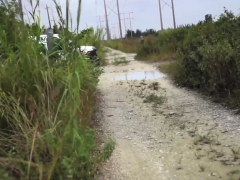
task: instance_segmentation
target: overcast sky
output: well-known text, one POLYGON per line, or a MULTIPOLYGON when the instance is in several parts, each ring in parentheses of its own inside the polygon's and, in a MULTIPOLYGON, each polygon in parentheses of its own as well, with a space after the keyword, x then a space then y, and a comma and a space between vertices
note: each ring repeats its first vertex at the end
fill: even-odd
MULTIPOLYGON (((176 21, 177 25, 192 23, 196 23, 200 20, 203 20, 206 14, 211 14, 214 16, 218 16, 223 12, 223 8, 226 7, 227 9, 232 11, 236 14, 240 14, 240 0, 174 0, 175 11, 176 21)), ((127 13, 131 12, 132 24, 132 29, 134 30, 139 29, 144 30, 152 28, 156 30, 160 30, 160 24, 159 11, 158 0, 119 0, 120 13, 127 13)), ((101 16, 101 21, 102 26, 105 26, 104 7, 103 0, 82 0, 82 9, 80 29, 83 29, 87 27, 96 27, 100 25, 100 19, 96 16, 101 16)), ((171 5, 171 0, 162 0, 162 6, 163 24, 164 28, 173 27, 172 12, 170 7, 171 5), (167 2, 167 6, 164 2, 167 2)), ((118 27, 118 21, 116 13, 117 12, 116 5, 116 0, 106 0, 106 3, 109 8, 107 8, 109 21, 109 26, 113 33, 113 27, 118 27), (112 12, 110 8, 113 10, 112 12)), ((53 13, 50 9, 50 16, 52 20, 52 13, 57 20, 57 15, 53 5, 50 0, 40 0, 41 20, 42 24, 48 25, 47 15, 45 7, 47 3, 48 6, 53 8, 53 13)), ((70 0, 70 7, 71 13, 73 20, 73 27, 76 28, 76 14, 78 5, 78 0, 70 0)), ((23 0, 23 5, 25 9, 30 10, 29 0, 23 0)), ((61 4, 64 13, 66 0, 57 0, 61 4)), ((126 21, 126 28, 130 30, 130 22, 128 18, 126 21)), ((124 21, 122 20, 122 28, 124 32, 124 21)), ((125 18, 127 18, 129 14, 125 14, 125 18)), ((121 17, 123 20, 124 16, 122 14, 121 17)))

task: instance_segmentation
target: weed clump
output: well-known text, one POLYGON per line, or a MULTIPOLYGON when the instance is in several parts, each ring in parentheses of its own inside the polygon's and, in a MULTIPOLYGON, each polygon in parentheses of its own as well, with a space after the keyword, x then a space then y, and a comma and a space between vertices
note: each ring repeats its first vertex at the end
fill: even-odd
POLYGON ((237 161, 240 157, 240 149, 236 150, 235 149, 231 149, 233 155, 234 161, 237 161))
POLYGON ((158 82, 155 82, 151 83, 148 87, 149 89, 157 91, 159 88, 159 83, 158 82))
POLYGON ((154 94, 149 94, 151 95, 146 96, 143 102, 146 103, 152 103, 154 107, 158 106, 164 103, 165 101, 165 97, 161 96, 158 96, 154 94))
POLYGON ((119 60, 115 61, 112 63, 114 66, 125 65, 129 64, 130 61, 122 60, 119 60))

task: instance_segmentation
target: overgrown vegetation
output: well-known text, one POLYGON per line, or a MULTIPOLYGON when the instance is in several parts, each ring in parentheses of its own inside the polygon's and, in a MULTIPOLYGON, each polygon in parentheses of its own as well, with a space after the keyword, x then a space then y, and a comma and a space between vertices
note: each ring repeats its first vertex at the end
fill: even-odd
POLYGON ((199 89, 202 91, 219 98, 224 99, 228 102, 230 106, 239 107, 240 105, 240 68, 239 64, 240 46, 240 17, 225 9, 224 13, 219 18, 217 21, 213 21, 210 17, 206 17, 205 21, 200 22, 196 25, 192 26, 186 30, 188 34, 184 33, 184 38, 178 42, 182 45, 177 47, 178 62, 168 64, 170 65, 161 66, 160 69, 164 70, 170 74, 171 74, 178 84, 192 88, 199 89))
POLYGON ((240 65, 239 61, 240 53, 240 16, 237 16, 225 9, 223 14, 216 21, 212 19, 211 15, 206 15, 204 20, 195 25, 189 25, 181 26, 176 29, 169 29, 152 36, 145 37, 144 45, 141 45, 139 39, 123 41, 111 41, 109 46, 126 52, 137 52, 136 59, 141 60, 156 61, 171 60, 176 60, 168 64, 164 64, 160 66, 160 69, 171 76, 178 84, 192 88, 200 89, 200 90, 216 97, 226 99, 230 106, 240 107, 240 65))
POLYGON ((106 46, 114 49, 119 50, 126 53, 133 53, 137 52, 138 48, 140 48, 140 41, 141 40, 133 38, 135 39, 128 39, 120 40, 122 39, 116 40, 106 41, 105 44, 106 46))
POLYGON ((125 37, 130 38, 134 37, 135 38, 140 38, 140 36, 144 36, 147 37, 145 36, 155 35, 157 33, 156 30, 152 29, 147 29, 144 31, 142 31, 138 29, 135 31, 130 30, 128 29, 126 34, 125 37))
POLYGON ((153 29, 147 29, 144 31, 142 31, 138 29, 135 31, 127 30, 127 32, 124 39, 117 39, 108 41, 107 40, 105 44, 109 47, 114 49, 119 50, 126 53, 135 53, 139 51, 141 49, 142 45, 140 41, 140 36, 144 36, 144 40, 145 38, 148 42, 150 40, 148 39, 153 39, 156 34, 156 31, 153 29))
POLYGON ((114 66, 122 65, 126 65, 130 63, 130 61, 124 60, 117 60, 112 63, 114 66))
POLYGON ((158 96, 152 93, 152 94, 147 95, 144 100, 143 102, 146 103, 152 103, 153 105, 153 107, 157 107, 158 105, 162 105, 165 101, 166 100, 164 96, 158 96))
MULTIPOLYGON (((65 58, 57 56, 50 56, 59 52, 59 51, 44 52, 39 42, 39 35, 43 33, 40 27, 40 19, 36 16, 35 11, 39 4, 39 0, 35 5, 30 1, 33 11, 31 15, 35 25, 30 27, 18 20, 19 10, 16 1, 6 2, 0 6, 0 43, 1 41, 0 52, 1 56, 0 63, 0 163, 0 179, 9 180, 19 179, 40 180, 61 180, 92 179, 95 169, 95 164, 109 157, 114 148, 113 141, 106 145, 103 152, 96 156, 91 153, 96 147, 94 133, 89 126, 90 121, 93 116, 95 103, 96 87, 100 73, 99 69, 90 64, 79 52, 73 50, 79 42, 82 42, 100 47, 101 33, 96 33, 89 31, 84 34, 74 34, 69 31, 70 23, 69 1, 66 1, 66 17, 63 21, 62 11, 54 0, 63 31, 61 33, 61 48, 65 58), (37 37, 37 41, 28 37, 32 35, 37 37), (72 46, 69 46, 69 40, 72 40, 72 46)), ((79 0, 77 20, 79 26, 81 3, 79 0)))
POLYGON ((188 32, 188 30, 192 27, 189 25, 181 27, 177 29, 168 29, 163 31, 165 32, 159 32, 154 36, 150 38, 145 38, 145 42, 143 46, 137 51, 136 59, 141 60, 149 60, 147 61, 156 60, 154 61, 164 60, 175 59, 178 48, 182 46, 184 38, 188 32))

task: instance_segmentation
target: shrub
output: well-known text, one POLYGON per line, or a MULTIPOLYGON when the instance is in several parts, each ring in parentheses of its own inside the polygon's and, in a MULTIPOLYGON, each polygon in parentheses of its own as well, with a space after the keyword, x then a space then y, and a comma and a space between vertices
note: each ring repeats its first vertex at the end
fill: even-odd
POLYGON ((184 41, 184 45, 179 48, 179 58, 181 66, 181 78, 179 79, 184 85, 195 88, 200 88, 212 94, 217 94, 223 97, 225 97, 233 94, 234 91, 239 88, 239 50, 240 45, 239 36, 240 18, 235 16, 231 13, 226 10, 225 9, 225 13, 221 15, 220 19, 216 22, 211 21, 200 23, 190 30, 184 41))
POLYGON ((136 59, 141 60, 146 60, 151 59, 151 55, 154 54, 158 56, 159 58, 160 59, 167 55, 171 54, 175 54, 180 46, 182 46, 184 38, 188 31, 188 26, 184 27, 182 27, 175 30, 173 29, 164 30, 164 32, 158 32, 157 35, 153 36, 146 37, 144 45, 140 48, 139 48, 137 52, 136 59))
POLYGON ((146 55, 153 53, 150 51, 156 50, 157 47, 161 47, 159 51, 165 52, 170 51, 177 52, 178 61, 173 63, 160 66, 160 69, 170 74, 178 84, 192 88, 199 89, 211 95, 226 99, 226 101, 230 103, 230 105, 239 107, 240 105, 240 52, 240 16, 236 16, 231 12, 225 9, 224 12, 217 21, 213 21, 211 17, 207 16, 204 21, 200 21, 198 24, 179 28, 175 30, 169 30, 165 32, 155 40, 156 47, 150 47, 149 45, 142 48, 142 51, 138 53, 146 55), (160 44, 160 46, 157 46, 156 40, 160 44), (149 46, 151 50, 147 50, 149 46))

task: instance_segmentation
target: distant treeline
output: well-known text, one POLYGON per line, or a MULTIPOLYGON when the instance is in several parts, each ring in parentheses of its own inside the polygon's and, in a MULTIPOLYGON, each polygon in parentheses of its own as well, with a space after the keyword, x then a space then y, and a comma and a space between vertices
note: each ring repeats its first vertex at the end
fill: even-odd
POLYGON ((138 29, 135 31, 127 30, 126 37, 128 37, 128 38, 132 36, 135 37, 146 36, 150 35, 154 35, 158 32, 156 30, 152 29, 147 29, 144 31, 142 31, 138 29))
MULTIPOLYGON (((142 31, 138 29, 135 31, 129 30, 128 28, 126 35, 124 36, 128 38, 133 36, 134 37, 146 36, 153 35, 157 35, 157 32, 159 32, 153 29, 147 29, 144 31, 142 31)), ((205 19, 204 21, 200 21, 196 24, 202 24, 203 22, 207 22, 211 21, 209 22, 213 21, 212 15, 211 14, 207 14, 206 16, 205 14, 205 19)), ((194 24, 184 24, 186 25, 181 25, 177 27, 180 28, 185 28, 187 29, 192 27, 196 25, 194 24)), ((169 29, 165 29, 164 31, 171 29, 172 28, 167 28, 169 29)))

